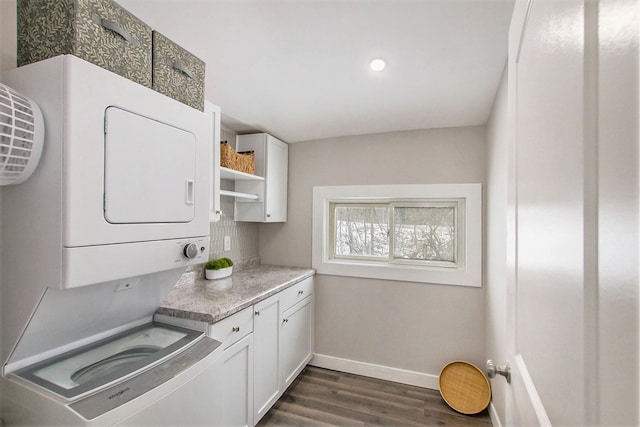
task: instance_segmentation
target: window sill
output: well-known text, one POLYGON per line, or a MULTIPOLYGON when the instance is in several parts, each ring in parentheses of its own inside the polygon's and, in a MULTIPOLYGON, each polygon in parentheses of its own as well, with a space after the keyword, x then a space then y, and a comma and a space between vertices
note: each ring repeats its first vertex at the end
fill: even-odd
POLYGON ((396 281, 400 281, 477 287, 481 287, 481 283, 476 278, 476 274, 456 268, 438 268, 420 267, 405 265, 366 263, 352 263, 344 261, 326 261, 314 266, 318 274, 377 279, 396 281))

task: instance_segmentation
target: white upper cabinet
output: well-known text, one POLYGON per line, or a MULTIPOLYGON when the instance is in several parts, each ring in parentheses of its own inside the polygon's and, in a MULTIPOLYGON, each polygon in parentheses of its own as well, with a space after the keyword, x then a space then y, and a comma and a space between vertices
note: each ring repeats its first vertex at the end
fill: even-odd
POLYGON ((235 187, 236 192, 257 195, 257 200, 236 198, 235 207, 235 220, 251 222, 287 222, 288 149, 288 145, 274 137, 265 133, 259 134, 241 135, 237 136, 236 151, 255 151, 255 175, 264 177, 264 181, 236 180, 235 187))
POLYGON ((204 110, 211 118, 211 124, 213 131, 213 139, 211 143, 213 144, 213 164, 211 180, 211 196, 209 212, 209 221, 219 221, 221 213, 220 194, 220 178, 221 174, 220 169, 220 123, 221 111, 219 107, 205 100, 204 110))

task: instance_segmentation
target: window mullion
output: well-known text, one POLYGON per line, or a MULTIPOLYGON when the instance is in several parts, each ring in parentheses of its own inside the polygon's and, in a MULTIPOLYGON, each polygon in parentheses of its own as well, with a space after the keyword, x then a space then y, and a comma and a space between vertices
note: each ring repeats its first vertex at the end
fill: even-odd
POLYGON ((394 204, 389 202, 388 207, 389 220, 388 221, 389 225, 388 238, 389 249, 388 262, 393 264, 394 254, 395 233, 394 214, 394 204))

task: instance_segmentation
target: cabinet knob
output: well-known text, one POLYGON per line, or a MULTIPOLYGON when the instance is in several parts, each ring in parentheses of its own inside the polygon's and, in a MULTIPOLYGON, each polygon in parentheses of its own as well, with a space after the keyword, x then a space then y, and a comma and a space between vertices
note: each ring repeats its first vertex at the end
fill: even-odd
POLYGON ((215 214, 220 215, 222 214, 222 211, 221 210, 217 210, 216 209, 215 214))
POLYGON ((271 214, 268 214, 266 215, 268 219, 269 218, 271 217, 271 214))
POLYGON ((240 331, 240 327, 238 326, 234 326, 236 327, 232 327, 232 331, 234 332, 238 332, 240 331))
POLYGON ((260 311, 257 311, 257 310, 253 313, 257 316, 261 315, 260 314, 260 311))
POLYGON ((289 319, 288 318, 284 318, 286 319, 283 319, 283 323, 288 323, 289 319))
POLYGON ((304 293, 304 291, 303 290, 299 290, 298 295, 303 295, 304 293))

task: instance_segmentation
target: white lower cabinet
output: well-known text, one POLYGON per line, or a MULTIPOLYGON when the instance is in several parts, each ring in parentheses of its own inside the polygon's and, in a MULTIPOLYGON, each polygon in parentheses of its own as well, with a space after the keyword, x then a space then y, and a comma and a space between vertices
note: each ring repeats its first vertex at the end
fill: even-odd
POLYGON ((310 360, 313 353, 313 278, 308 278, 293 286, 254 305, 254 424, 264 416, 310 360))
POLYGON ((302 301, 291 308, 282 313, 281 333, 280 337, 281 377, 281 382, 283 391, 289 386, 311 359, 313 350, 313 306, 311 297, 307 297, 302 301))
POLYGON ((256 424, 269 410, 310 360, 313 354, 313 276, 288 288, 209 327, 209 335, 223 343, 225 349, 221 358, 216 362, 218 375, 216 389, 216 402, 212 402, 217 414, 210 425, 233 426, 251 426, 256 424))
POLYGON ((225 426, 253 426, 253 363, 253 335, 249 334, 225 350, 217 365, 216 394, 216 407, 218 414, 216 418, 216 425, 225 426))
POLYGON ((281 394, 279 368, 279 342, 280 306, 279 293, 253 306, 254 308, 254 422, 257 423, 277 400, 281 394))
POLYGON ((224 351, 221 357, 216 363, 217 374, 215 399, 211 403, 215 410, 216 415, 209 425, 216 426, 253 426, 253 333, 253 307, 249 307, 210 326, 207 334, 223 343, 224 351))

